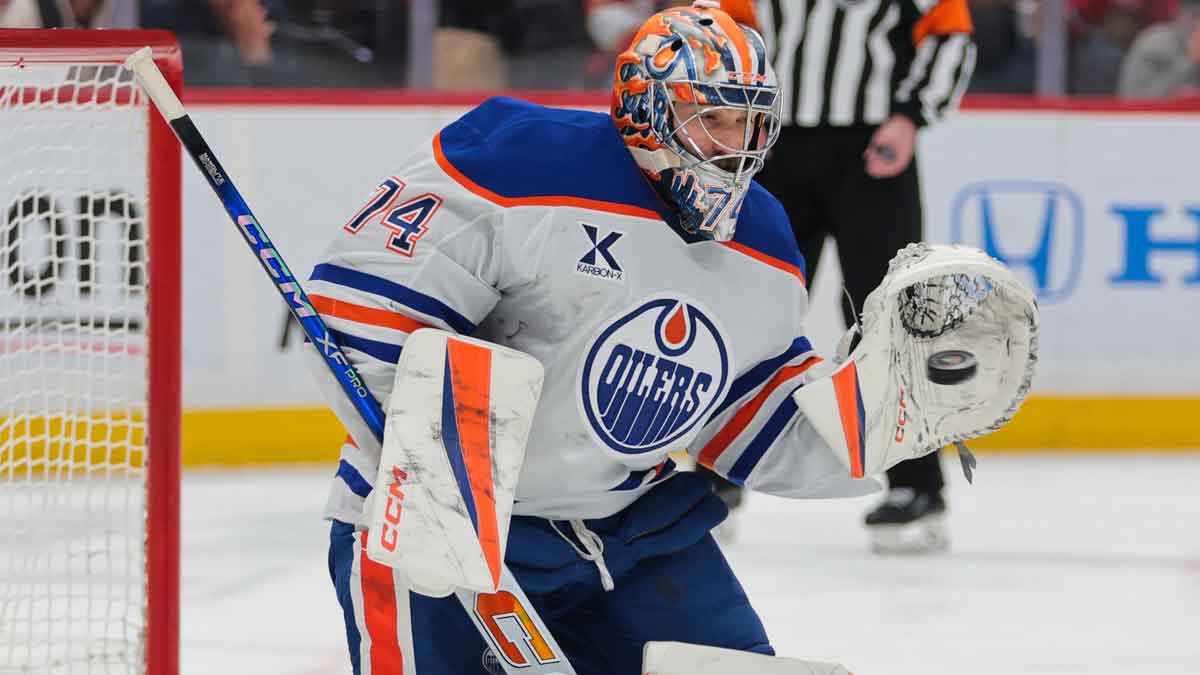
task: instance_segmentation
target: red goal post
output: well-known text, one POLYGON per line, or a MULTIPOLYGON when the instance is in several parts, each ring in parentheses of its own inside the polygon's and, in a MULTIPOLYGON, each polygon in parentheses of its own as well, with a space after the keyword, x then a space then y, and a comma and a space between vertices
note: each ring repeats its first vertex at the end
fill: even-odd
POLYGON ((159 67, 177 92, 182 88, 182 58, 176 38, 166 31, 0 30, 0 541, 0 672, 119 672, 176 675, 179 664, 179 516, 181 287, 180 282, 181 212, 180 149, 171 131, 120 64, 133 51, 149 45, 159 67))

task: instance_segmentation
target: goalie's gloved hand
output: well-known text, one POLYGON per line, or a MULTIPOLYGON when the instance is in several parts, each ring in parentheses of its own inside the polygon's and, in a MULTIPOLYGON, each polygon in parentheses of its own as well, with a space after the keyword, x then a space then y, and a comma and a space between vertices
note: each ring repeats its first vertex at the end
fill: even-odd
MULTIPOLYGON (((1037 359, 1038 312, 1034 296, 1005 266, 975 248, 912 243, 895 256, 882 283, 868 297, 863 310, 862 339, 831 374, 796 390, 793 397, 801 411, 855 478, 874 475, 901 461, 925 455, 951 443, 976 437, 999 428, 1012 417, 1028 393, 1037 359), (930 355, 956 349, 973 355, 978 364, 975 375, 949 385, 929 380, 928 363, 930 355)), ((839 345, 839 354, 854 341, 850 330, 839 345)))

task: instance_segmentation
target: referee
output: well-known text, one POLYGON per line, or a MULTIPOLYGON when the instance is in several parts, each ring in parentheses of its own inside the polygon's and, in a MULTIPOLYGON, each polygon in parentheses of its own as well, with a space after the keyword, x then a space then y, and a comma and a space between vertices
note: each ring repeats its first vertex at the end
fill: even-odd
MULTIPOLYGON (((967 0, 758 0, 757 17, 782 88, 784 127, 759 181, 783 202, 807 265, 807 279, 814 279, 826 237, 835 238, 847 292, 860 312, 867 295, 882 279, 892 256, 906 244, 922 240, 922 217, 918 173, 914 155, 917 130, 938 121, 955 108, 967 85, 976 59, 967 0)), ((936 453, 897 465, 888 471, 889 492, 884 502, 865 516, 875 550, 883 552, 943 550, 949 543, 941 521, 944 515, 943 478, 936 453)), ((854 311, 845 302, 842 313, 848 324, 854 321, 854 311)))

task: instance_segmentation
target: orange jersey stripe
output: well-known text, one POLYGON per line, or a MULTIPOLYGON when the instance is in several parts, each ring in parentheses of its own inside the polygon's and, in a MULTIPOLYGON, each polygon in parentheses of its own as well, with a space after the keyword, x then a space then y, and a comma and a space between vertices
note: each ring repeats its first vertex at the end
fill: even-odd
POLYGON ((929 34, 944 35, 955 33, 972 33, 973 25, 966 0, 941 0, 920 19, 914 25, 912 34, 913 44, 918 46, 929 34))
POLYGON ((771 394, 776 389, 785 381, 808 370, 822 360, 818 357, 810 357, 800 364, 780 369, 757 395, 741 407, 725 426, 716 434, 702 450, 697 460, 703 466, 712 469, 717 459, 746 427, 757 414, 771 394))
POLYGON ((851 463, 851 475, 856 478, 862 478, 864 474, 864 468, 861 459, 861 431, 859 427, 857 393, 857 374, 854 362, 850 362, 847 366, 833 375, 832 380, 851 463))
POLYGON ((364 621, 371 641, 369 656, 372 673, 403 673, 403 655, 399 643, 396 592, 392 568, 372 560, 366 555, 368 532, 361 532, 361 585, 364 621))
POLYGON ((446 158, 442 149, 439 132, 433 139, 433 148, 435 159, 443 171, 464 188, 480 197, 504 207, 527 206, 567 206, 658 220, 662 220, 661 216, 652 210, 626 204, 575 197, 552 195, 529 197, 506 197, 477 184, 459 170, 446 158))
POLYGON ((421 328, 431 327, 395 311, 379 308, 363 306, 324 296, 315 294, 309 296, 312 305, 321 315, 353 321, 359 323, 394 329, 410 333, 421 328))
POLYGON ((807 285, 803 274, 798 267, 778 259, 734 241, 719 242, 732 249, 749 256, 763 263, 781 270, 799 279, 802 285, 807 285))
POLYGON ((488 349, 458 340, 450 339, 447 344, 447 355, 454 394, 455 413, 460 441, 478 519, 478 536, 496 587, 500 584, 501 562, 499 537, 492 476, 490 420, 491 353, 488 349))

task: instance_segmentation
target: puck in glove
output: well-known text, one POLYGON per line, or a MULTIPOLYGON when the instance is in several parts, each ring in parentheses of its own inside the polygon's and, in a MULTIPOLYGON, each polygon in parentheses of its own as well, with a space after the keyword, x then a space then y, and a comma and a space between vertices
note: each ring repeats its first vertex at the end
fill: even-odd
POLYGON ((959 384, 971 379, 977 373, 977 360, 970 352, 962 350, 946 350, 933 353, 927 361, 927 377, 933 382, 938 384, 949 385, 959 384))

